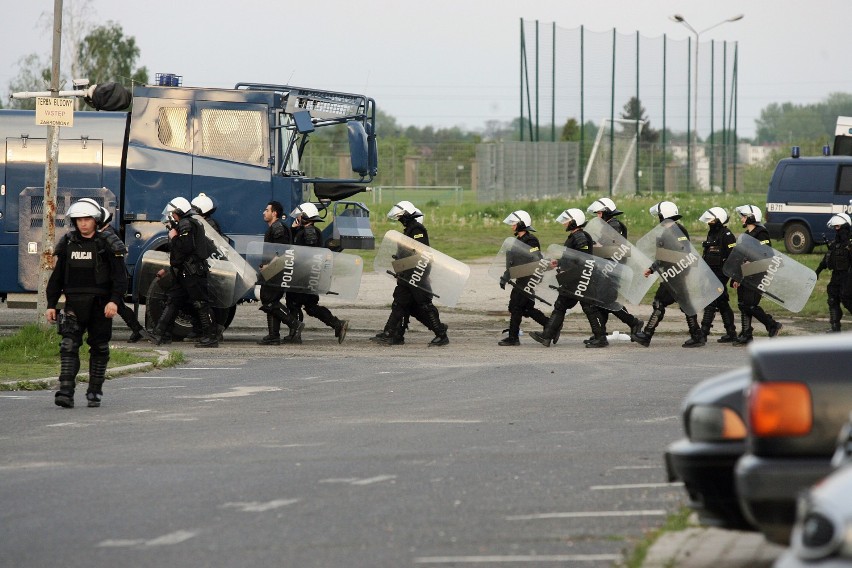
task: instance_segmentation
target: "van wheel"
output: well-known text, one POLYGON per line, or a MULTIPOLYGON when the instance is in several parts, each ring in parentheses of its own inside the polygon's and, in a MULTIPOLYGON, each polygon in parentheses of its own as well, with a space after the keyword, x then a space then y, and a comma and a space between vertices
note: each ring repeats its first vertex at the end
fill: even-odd
MULTIPOLYGON (((150 286, 146 298, 146 309, 145 326, 150 332, 154 329, 164 309, 166 301, 166 295, 158 280, 154 280, 150 286)), ((181 309, 176 318, 171 331, 173 339, 180 341, 192 332, 193 326, 193 316, 191 311, 181 309)), ((214 318, 217 324, 227 329, 233 320, 236 312, 236 306, 228 308, 213 307, 212 310, 214 318)))
POLYGON ((792 254, 805 254, 809 253, 813 250, 814 246, 813 240, 809 230, 804 224, 798 223, 793 223, 785 228, 784 237, 785 249, 792 254))

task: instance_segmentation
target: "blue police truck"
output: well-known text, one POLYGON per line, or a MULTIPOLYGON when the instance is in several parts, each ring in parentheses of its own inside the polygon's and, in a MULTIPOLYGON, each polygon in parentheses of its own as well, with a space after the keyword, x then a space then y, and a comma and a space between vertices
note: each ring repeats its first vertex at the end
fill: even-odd
MULTIPOLYGON (((249 242, 261 240, 267 227, 260 214, 270 200, 280 201, 287 213, 304 201, 316 202, 328 217, 324 230, 325 245, 335 250, 374 248, 367 207, 348 198, 365 190, 377 172, 375 100, 362 95, 272 84, 239 83, 232 89, 182 87, 178 75, 157 75, 157 85, 135 87, 131 112, 76 112, 73 127, 60 129, 56 227, 57 239, 66 229, 64 214, 70 203, 82 197, 92 197, 115 212, 113 225, 128 247, 127 261, 131 276, 131 292, 136 302, 144 302, 146 290, 138 290, 134 269, 146 250, 168 250, 168 237, 160 216, 168 200, 179 195, 190 200, 202 192, 217 202, 215 218, 234 248, 244 256, 249 242), (308 140, 322 129, 333 129, 334 139, 349 139, 349 156, 337 158, 336 176, 313 177, 302 169, 308 140)), ((38 281, 46 151, 46 128, 35 124, 34 111, 0 110, 0 217, 0 299, 34 305, 38 281)), ((218 316, 224 326, 231 321, 233 309, 218 316)))

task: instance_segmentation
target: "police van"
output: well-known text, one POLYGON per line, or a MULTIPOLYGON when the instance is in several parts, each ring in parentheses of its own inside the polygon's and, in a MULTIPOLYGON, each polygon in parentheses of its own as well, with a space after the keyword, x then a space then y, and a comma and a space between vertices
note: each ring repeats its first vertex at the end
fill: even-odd
POLYGON ((818 157, 799 157, 798 147, 794 147, 792 157, 781 160, 776 167, 770 182, 767 197, 765 225, 773 239, 783 239, 787 251, 793 254, 810 253, 816 244, 821 244, 834 239, 834 231, 826 225, 831 216, 841 212, 852 213, 852 117, 838 117, 834 143, 834 155, 818 157))

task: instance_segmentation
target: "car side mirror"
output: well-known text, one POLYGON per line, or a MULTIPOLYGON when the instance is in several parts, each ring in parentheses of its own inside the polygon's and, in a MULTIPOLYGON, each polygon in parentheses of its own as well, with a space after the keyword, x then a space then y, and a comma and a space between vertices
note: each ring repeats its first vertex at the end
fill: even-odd
POLYGON ((369 161, 368 138, 364 125, 360 122, 354 121, 347 121, 349 147, 352 170, 363 178, 370 174, 369 161))

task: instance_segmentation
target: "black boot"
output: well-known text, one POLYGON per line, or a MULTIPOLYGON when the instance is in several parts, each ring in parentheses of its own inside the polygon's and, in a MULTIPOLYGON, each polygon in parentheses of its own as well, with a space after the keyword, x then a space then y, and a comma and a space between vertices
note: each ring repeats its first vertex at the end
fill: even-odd
POLYGON ((169 301, 166 305, 156 325, 149 340, 156 345, 161 345, 171 340, 169 331, 178 311, 177 305, 169 301))
POLYGON ((256 342, 261 345, 280 345, 280 328, 281 322, 271 314, 267 312, 266 316, 267 322, 268 334, 256 342))
POLYGON ((194 345, 198 348, 215 348, 219 346, 218 339, 218 331, 215 324, 211 308, 207 302, 200 301, 196 301, 192 303, 198 314, 200 322, 202 334, 203 338, 194 345))
POLYGON ((683 343, 681 347, 691 348, 704 346, 706 342, 705 336, 697 319, 697 314, 692 315, 687 315, 686 319, 690 335, 690 339, 683 343))
POLYGON ((731 343, 736 339, 737 335, 735 324, 735 317, 730 305, 726 303, 720 309, 720 313, 726 333, 717 340, 718 343, 731 343))
POLYGON ((342 344, 345 338, 349 328, 349 320, 342 320, 336 317, 336 321, 333 327, 335 331, 335 337, 337 337, 339 344, 342 344))
POLYGON ((277 303, 265 306, 262 309, 271 315, 281 323, 283 322, 289 329, 288 337, 280 338, 280 343, 302 344, 301 332, 304 328, 304 324, 294 312, 288 309, 285 305, 280 302, 275 302, 277 303))
POLYGON ((448 326, 444 324, 440 321, 440 316, 437 308, 433 304, 429 304, 422 310, 424 318, 428 323, 427 327, 436 335, 429 344, 429 347, 436 346, 443 346, 449 344, 447 333, 448 326))
POLYGON ((372 339, 383 345, 390 346, 400 345, 404 344, 404 336, 407 325, 407 314, 398 307, 393 307, 386 323, 384 331, 372 339))
POLYGON ((648 347, 655 332, 656 327, 658 326, 664 315, 665 311, 655 306, 643 330, 636 333, 631 333, 631 340, 636 342, 645 347, 648 347))
POLYGON ((732 343, 733 346, 744 346, 753 341, 752 315, 741 311, 740 315, 741 317, 741 325, 740 332, 736 339, 732 343))
POLYGON ((542 332, 531 332, 530 337, 546 347, 549 347, 554 338, 561 330, 564 321, 565 313, 554 311, 551 315, 542 332))
POLYGON ((60 407, 69 408, 74 408, 74 399, 76 380, 76 376, 79 371, 80 365, 79 357, 77 353, 61 353, 60 358, 61 368, 59 378, 59 389, 55 396, 55 404, 60 407))
POLYGON ((105 381, 105 374, 108 366, 109 356, 98 355, 100 356, 90 356, 89 365, 89 382, 86 396, 88 401, 88 407, 99 407, 101 403, 101 398, 103 394, 102 387, 105 381))
POLYGON ((770 338, 775 337, 779 334, 783 326, 780 322, 778 322, 769 314, 765 312, 762 307, 756 305, 753 309, 753 315, 765 327, 770 338))
POLYGON ((510 312, 510 321, 509 325, 508 336, 498 342, 498 346, 516 346, 520 345, 519 337, 520 331, 520 325, 523 315, 521 312, 510 312))
POLYGON ((841 332, 841 326, 842 310, 840 305, 833 305, 829 302, 829 311, 830 329, 826 332, 830 333, 841 332))
POLYGON ((594 339, 585 344, 586 348, 603 348, 609 345, 606 334, 606 329, 603 320, 600 316, 600 310, 596 306, 581 306, 590 324, 594 339))
POLYGON ((700 324, 700 328, 705 340, 709 337, 710 331, 712 328, 713 321, 715 317, 716 309, 713 305, 708 305, 710 306, 705 307, 703 312, 703 316, 700 324))

